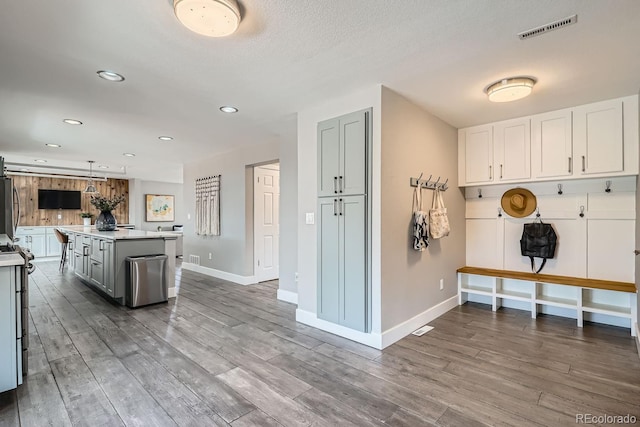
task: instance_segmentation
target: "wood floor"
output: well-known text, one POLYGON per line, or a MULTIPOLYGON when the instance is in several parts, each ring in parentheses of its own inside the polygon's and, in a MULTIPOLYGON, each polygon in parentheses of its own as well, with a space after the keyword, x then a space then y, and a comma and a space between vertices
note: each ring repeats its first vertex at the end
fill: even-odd
POLYGON ((465 304, 431 323, 436 328, 422 337, 409 336, 381 352, 295 322, 295 305, 276 301, 276 282, 244 287, 186 271, 178 271, 178 297, 170 303, 132 310, 110 304, 68 273, 60 275, 55 262, 38 264, 38 270, 31 276, 30 305, 31 322, 29 376, 18 390, 0 394, 0 426, 120 426, 307 426, 433 426, 528 425, 565 426, 576 425, 576 414, 640 416, 640 360, 629 330, 592 324, 578 330, 574 320, 545 316, 532 321, 527 313, 508 309, 494 313, 483 305, 465 304))

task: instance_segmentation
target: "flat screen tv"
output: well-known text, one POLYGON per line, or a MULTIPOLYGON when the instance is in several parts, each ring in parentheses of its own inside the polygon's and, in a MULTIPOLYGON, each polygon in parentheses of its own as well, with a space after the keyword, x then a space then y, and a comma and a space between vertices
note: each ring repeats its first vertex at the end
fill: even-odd
POLYGON ((81 191, 61 190, 52 190, 38 189, 38 209, 81 209, 81 191))

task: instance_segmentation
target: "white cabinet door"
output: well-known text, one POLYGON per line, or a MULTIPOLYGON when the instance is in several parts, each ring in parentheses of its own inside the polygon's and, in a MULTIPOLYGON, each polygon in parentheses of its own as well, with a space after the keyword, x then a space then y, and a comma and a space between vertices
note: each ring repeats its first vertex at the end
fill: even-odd
POLYGON ((466 129, 462 131, 464 141, 462 142, 464 155, 464 178, 462 182, 469 184, 487 183, 493 181, 494 172, 493 167, 493 125, 484 125, 466 129))
POLYGON ((572 115, 571 110, 567 109, 533 116, 531 120, 532 136, 532 161, 534 178, 543 178, 569 176, 573 174, 574 164, 572 142, 572 115))
POLYGON ((581 175, 622 172, 624 168, 623 113, 623 100, 617 100, 601 102, 574 108, 573 118, 574 148, 579 168, 576 168, 576 174, 581 175))
POLYGON ((634 282, 635 257, 634 253, 635 241, 634 220, 620 220, 600 219, 596 220, 590 219, 588 223, 588 245, 587 260, 588 266, 587 277, 597 279, 630 282, 634 282))
POLYGON ((522 118, 495 124, 493 128, 494 142, 494 164, 496 181, 528 180, 531 176, 530 169, 530 155, 531 151, 530 134, 530 118, 522 118))
POLYGON ((49 257, 57 256, 61 256, 62 247, 56 236, 52 230, 51 234, 47 233, 46 238, 46 255, 49 257))

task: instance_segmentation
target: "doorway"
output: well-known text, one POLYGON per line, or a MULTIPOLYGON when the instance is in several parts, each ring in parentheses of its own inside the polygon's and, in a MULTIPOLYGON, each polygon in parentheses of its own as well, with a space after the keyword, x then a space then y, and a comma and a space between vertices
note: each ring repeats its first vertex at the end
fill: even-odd
POLYGON ((254 269, 256 280, 260 282, 279 279, 279 213, 280 191, 280 176, 279 163, 274 163, 254 167, 254 269))

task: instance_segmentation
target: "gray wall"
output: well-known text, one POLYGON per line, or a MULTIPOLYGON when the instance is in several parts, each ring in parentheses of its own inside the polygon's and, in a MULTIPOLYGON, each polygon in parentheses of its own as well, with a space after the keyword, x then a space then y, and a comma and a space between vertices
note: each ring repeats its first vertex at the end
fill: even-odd
POLYGON ((287 138, 283 137, 278 141, 242 148, 184 166, 184 258, 187 262, 190 255, 200 255, 200 265, 206 267, 245 277, 253 275, 253 166, 270 162, 279 161, 281 174, 280 238, 280 274, 282 278, 279 286, 292 292, 296 291, 294 278, 296 269, 295 255, 297 250, 297 231, 295 223, 290 219, 296 216, 297 182, 295 136, 287 138), (198 178, 221 174, 221 194, 220 198, 221 222, 221 236, 196 236, 195 231, 195 180, 198 178), (212 253, 212 259, 207 258, 212 253))
POLYGON ((173 225, 178 224, 183 224, 186 218, 183 200, 183 184, 172 183, 153 181, 146 181, 138 179, 131 179, 129 183, 130 211, 130 223, 135 225, 137 229, 152 231, 156 231, 158 226, 161 226, 163 230, 171 230, 173 225), (175 221, 171 222, 146 222, 145 194, 153 194, 174 195, 175 207, 175 221))
MULTIPOLYGON (((382 92, 381 206, 381 248, 382 332, 397 325, 457 294, 456 269, 465 265, 465 198, 457 186, 457 130, 384 86, 382 92), (431 239, 428 249, 420 253, 412 249, 410 237, 413 188, 409 184, 410 177, 417 177, 423 172, 425 180, 432 173, 434 181, 439 175, 443 181, 448 178, 449 189, 443 193, 451 228, 450 235, 438 240, 431 239), (444 279, 444 291, 439 291, 439 280, 444 279)), ((433 191, 423 190, 423 210, 428 210, 431 206, 433 191)))

